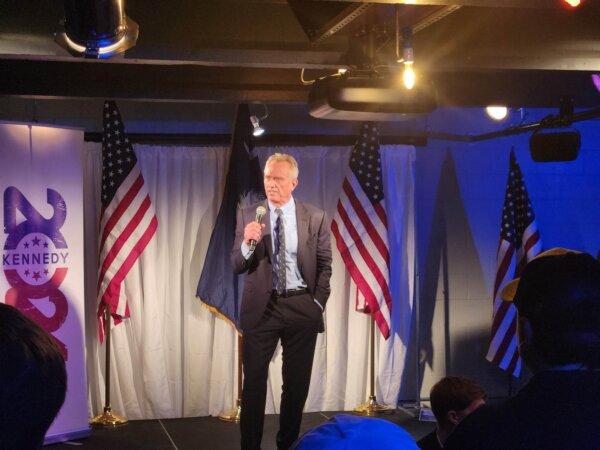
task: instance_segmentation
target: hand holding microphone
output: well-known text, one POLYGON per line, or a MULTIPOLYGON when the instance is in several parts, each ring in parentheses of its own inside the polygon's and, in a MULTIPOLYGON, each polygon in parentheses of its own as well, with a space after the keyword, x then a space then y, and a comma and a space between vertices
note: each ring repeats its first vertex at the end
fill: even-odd
POLYGON ((266 213, 266 209, 263 205, 256 208, 256 214, 255 221, 247 224, 244 230, 244 240, 249 247, 251 252, 254 251, 257 244, 260 240, 262 236, 262 231, 265 227, 265 224, 260 223, 262 219, 266 213))

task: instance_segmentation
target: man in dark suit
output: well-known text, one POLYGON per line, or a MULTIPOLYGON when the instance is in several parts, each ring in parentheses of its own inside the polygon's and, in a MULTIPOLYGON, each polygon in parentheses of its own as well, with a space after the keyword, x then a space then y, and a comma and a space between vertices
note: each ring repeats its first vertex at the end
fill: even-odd
POLYGON ((243 333, 243 347, 242 351, 244 378, 242 395, 241 430, 241 449, 260 449, 262 437, 269 363, 280 338, 283 350, 283 386, 280 411, 280 427, 277 437, 278 449, 287 449, 298 438, 304 405, 307 397, 317 334, 325 329, 322 315, 330 292, 331 256, 329 225, 325 212, 315 207, 295 200, 291 194, 298 184, 298 166, 293 156, 275 153, 267 161, 264 172, 264 183, 267 201, 239 210, 237 218, 236 237, 231 256, 234 269, 237 273, 247 273, 242 300, 240 320, 243 333), (256 220, 256 211, 258 206, 263 206, 267 212, 260 224, 256 220))

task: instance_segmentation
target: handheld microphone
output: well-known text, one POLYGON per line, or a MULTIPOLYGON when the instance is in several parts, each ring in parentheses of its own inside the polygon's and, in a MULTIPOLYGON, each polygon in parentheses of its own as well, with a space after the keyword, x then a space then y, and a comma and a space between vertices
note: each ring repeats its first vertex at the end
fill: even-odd
MULTIPOLYGON (((256 214, 255 219, 256 222, 260 223, 263 217, 266 213, 266 208, 263 206, 258 206, 256 210, 256 214)), ((250 250, 252 253, 255 249, 257 244, 257 240, 251 240, 250 243, 250 250)))

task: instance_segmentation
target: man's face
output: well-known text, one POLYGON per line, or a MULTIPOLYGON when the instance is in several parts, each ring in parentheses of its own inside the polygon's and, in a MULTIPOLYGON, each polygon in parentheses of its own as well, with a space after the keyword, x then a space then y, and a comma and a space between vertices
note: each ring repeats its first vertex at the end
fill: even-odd
POLYGON ((290 164, 286 161, 273 161, 266 165, 264 173, 264 186, 267 198, 273 204, 277 206, 283 206, 291 197, 292 192, 298 184, 298 180, 293 178, 292 177, 293 172, 290 164))

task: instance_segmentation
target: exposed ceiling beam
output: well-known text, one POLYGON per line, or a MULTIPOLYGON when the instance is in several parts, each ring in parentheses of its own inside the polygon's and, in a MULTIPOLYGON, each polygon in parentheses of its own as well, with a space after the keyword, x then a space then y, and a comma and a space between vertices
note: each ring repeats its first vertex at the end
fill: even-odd
MULTIPOLYGON (((268 133, 255 142, 256 146, 317 146, 353 146, 356 142, 356 136, 335 134, 327 135, 278 134, 268 133)), ((133 143, 179 145, 211 145, 228 146, 231 142, 231 134, 169 134, 127 133, 128 139, 133 143)), ((414 134, 388 136, 384 135, 379 135, 379 144, 384 145, 408 145, 423 146, 427 145, 427 136, 414 134)), ((103 132, 85 132, 84 140, 90 142, 102 142, 103 132)))
POLYGON ((543 9, 564 8, 563 0, 325 0, 323 1, 344 2, 367 3, 398 4, 415 5, 447 5, 470 6, 498 8, 498 7, 543 9))
POLYGON ((315 10, 317 3, 331 6, 331 4, 316 1, 314 7, 310 3, 304 0, 290 0, 289 4, 293 11, 295 11, 297 19, 300 21, 312 44, 317 44, 333 35, 345 27, 353 21, 365 13, 373 4, 368 2, 360 3, 355 3, 345 8, 315 28, 305 16, 310 9, 319 16, 319 10, 315 10))
POLYGON ((0 60, 0 78, 6 82, 0 83, 0 95, 10 95, 53 98, 117 98, 135 100, 189 102, 204 101, 225 102, 248 101, 283 102, 303 102, 306 98, 306 87, 300 84, 300 70, 294 69, 244 67, 227 67, 197 63, 174 63, 165 61, 129 60, 91 60, 67 58, 24 58, 19 55, 9 56, 1 55, 0 60))
POLYGON ((428 27, 438 21, 443 19, 449 15, 459 10, 462 7, 459 5, 448 5, 436 10, 420 19, 411 25, 412 33, 414 34, 428 27))
POLYGON ((443 70, 505 69, 587 71, 600 71, 600 49, 597 44, 600 40, 599 12, 578 11, 574 14, 565 10, 540 10, 532 14, 526 10, 508 9, 500 11, 492 9, 462 8, 457 12, 434 24, 415 36, 413 43, 415 50, 415 63, 422 67, 430 67, 443 70))
MULTIPOLYGON (((17 55, 13 57, 0 57, 0 95, 39 98, 107 98, 167 102, 222 102, 257 101, 277 103, 305 103, 310 87, 300 84, 300 70, 294 69, 209 66, 197 64, 169 64, 164 62, 132 61, 106 61, 59 58, 53 60, 25 59, 17 55)), ((430 74, 437 89, 440 106, 465 107, 502 103, 513 107, 552 107, 557 105, 560 96, 572 96, 577 107, 597 106, 600 101, 600 94, 595 90, 589 72, 522 70, 464 71, 436 71, 430 74)))

